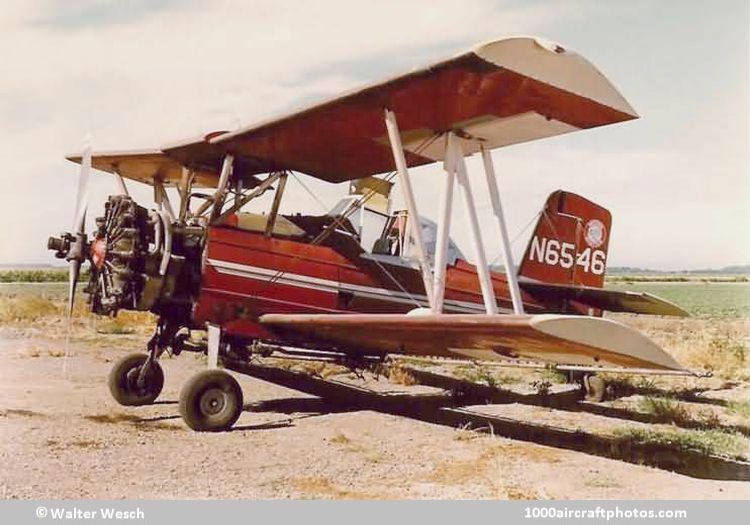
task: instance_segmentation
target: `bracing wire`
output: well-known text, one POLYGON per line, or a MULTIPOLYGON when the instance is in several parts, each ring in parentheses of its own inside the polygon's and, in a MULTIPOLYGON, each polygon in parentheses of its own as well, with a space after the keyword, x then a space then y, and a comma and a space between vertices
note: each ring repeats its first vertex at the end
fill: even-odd
MULTIPOLYGON (((323 242, 357 210, 373 197, 377 192, 374 188, 350 203, 348 207, 330 223, 311 241, 310 245, 317 245, 323 242)), ((378 260, 371 259, 396 286, 417 306, 421 306, 421 304, 378 260)), ((443 134, 441 133, 436 133, 426 138, 414 151, 418 154, 428 147, 443 134)), ((283 270, 279 270, 274 275, 270 277, 269 282, 274 283, 287 272, 283 270)), ((398 171, 392 171, 380 180, 382 184, 390 182, 398 171)))
MULTIPOLYGON (((544 207, 538 211, 514 237, 510 242, 510 245, 513 246, 519 239, 528 229, 540 216, 544 211, 544 207)), ((502 251, 490 262, 490 266, 494 265, 502 256, 502 251)))
POLYGON ((330 207, 325 204, 303 181, 294 171, 288 171, 293 177, 300 185, 318 204, 321 208, 324 213, 330 210, 330 207))

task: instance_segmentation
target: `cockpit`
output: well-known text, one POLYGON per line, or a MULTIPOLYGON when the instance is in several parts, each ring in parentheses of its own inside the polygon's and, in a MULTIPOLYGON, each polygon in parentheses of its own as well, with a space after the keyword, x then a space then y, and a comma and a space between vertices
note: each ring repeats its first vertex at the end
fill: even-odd
MULTIPOLYGON (((409 262, 418 260, 415 242, 410 234, 408 221, 410 220, 407 210, 401 210, 391 213, 387 213, 387 208, 378 210, 370 206, 368 202, 360 203, 361 195, 349 195, 337 203, 327 215, 333 217, 345 215, 356 233, 357 239, 363 249, 374 258, 386 260, 390 262, 409 262)), ((433 260, 436 249, 437 229, 436 223, 420 216, 420 222, 422 229, 426 252, 429 259, 433 260)), ((457 258, 464 258, 462 253, 453 241, 449 239, 448 256, 448 264, 454 263, 457 258)))

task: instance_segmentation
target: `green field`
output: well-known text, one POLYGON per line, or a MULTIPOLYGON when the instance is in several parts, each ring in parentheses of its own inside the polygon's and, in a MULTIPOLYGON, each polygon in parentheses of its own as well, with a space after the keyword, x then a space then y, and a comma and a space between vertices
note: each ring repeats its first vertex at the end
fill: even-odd
MULTIPOLYGON (((53 300, 61 300, 66 298, 68 293, 68 282, 14 282, 8 283, 4 282, 0 282, 0 296, 28 296, 33 295, 46 297, 53 300)), ((79 295, 85 286, 85 282, 79 282, 78 289, 79 295)))
POLYGON ((675 303, 696 316, 727 318, 750 317, 750 283, 732 282, 721 283, 715 282, 647 282, 606 284, 608 289, 646 292, 675 303))

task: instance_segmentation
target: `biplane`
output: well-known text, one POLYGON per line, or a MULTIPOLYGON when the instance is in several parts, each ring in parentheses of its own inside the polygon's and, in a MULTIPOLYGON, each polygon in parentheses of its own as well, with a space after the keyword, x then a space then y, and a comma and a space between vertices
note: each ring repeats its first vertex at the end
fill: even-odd
POLYGON ((111 317, 121 310, 152 311, 159 320, 146 352, 127 356, 113 367, 108 384, 117 402, 133 406, 153 403, 163 387, 164 375, 158 359, 165 352, 201 351, 208 355, 208 367, 183 386, 179 408, 187 425, 196 430, 229 429, 241 414, 243 398, 238 382, 218 365, 225 359, 246 360, 279 352, 289 355, 333 355, 349 362, 398 354, 492 361, 535 360, 593 373, 603 370, 687 372, 671 355, 640 333, 601 315, 606 311, 661 315, 687 315, 679 306, 648 294, 603 289, 612 221, 607 209, 570 191, 554 191, 544 203, 520 265, 514 262, 491 151, 505 146, 636 119, 637 113, 601 72, 581 56, 557 44, 536 38, 522 37, 495 40, 448 59, 259 124, 141 151, 94 152, 88 146, 81 155, 67 157, 82 166, 73 232, 49 239, 48 247, 69 262, 71 311, 81 264, 88 261, 92 270, 86 291, 92 312, 111 317), (325 215, 279 214, 288 177, 299 175, 350 185, 350 193, 325 215), (85 233, 86 186, 92 168, 113 174, 118 188, 108 199, 91 235, 85 233), (454 192, 464 200, 473 265, 450 238, 454 192), (442 184, 435 223, 420 214, 414 194, 427 184, 442 184), (485 235, 500 235, 505 272, 492 270, 482 241, 485 235), (153 185, 154 208, 142 207, 129 196, 126 180, 153 185), (491 223, 479 223, 474 194, 486 191, 492 206, 491 223), (479 154, 485 173, 482 181, 471 181, 464 157, 479 154), (409 168, 438 162, 438 172, 413 181, 409 168), (273 191, 270 209, 250 212, 254 199, 273 191), (394 210, 389 196, 396 181, 406 209, 394 210), (191 337, 191 330, 207 330, 204 344, 191 337), (167 188, 176 188, 179 202, 172 206, 167 188))

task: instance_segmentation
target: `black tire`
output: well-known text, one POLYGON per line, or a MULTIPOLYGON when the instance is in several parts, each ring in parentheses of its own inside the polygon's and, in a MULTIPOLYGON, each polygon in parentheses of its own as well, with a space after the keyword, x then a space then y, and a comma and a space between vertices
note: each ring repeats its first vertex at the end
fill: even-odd
POLYGON ((182 418, 189 427, 196 431, 220 431, 229 429, 238 420, 243 408, 243 395, 240 385, 233 376, 222 370, 204 370, 191 378, 184 386, 180 394, 179 407, 182 418))
POLYGON ((154 360, 146 376, 144 388, 138 388, 137 382, 141 367, 147 361, 148 355, 141 353, 135 353, 124 357, 115 363, 109 374, 108 385, 113 398, 120 404, 126 406, 140 406, 152 404, 162 391, 164 383, 164 373, 159 363, 154 360))

